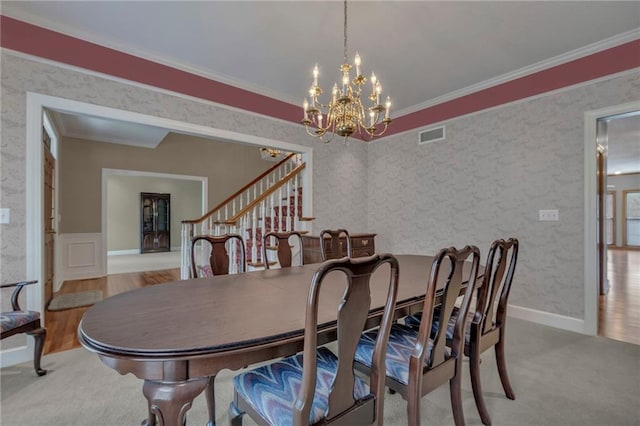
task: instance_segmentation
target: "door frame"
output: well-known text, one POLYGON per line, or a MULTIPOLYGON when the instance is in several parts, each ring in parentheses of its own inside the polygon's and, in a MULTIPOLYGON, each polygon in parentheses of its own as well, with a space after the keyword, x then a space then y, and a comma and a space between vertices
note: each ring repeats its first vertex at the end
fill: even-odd
POLYGON ((585 138, 584 161, 584 249, 584 334, 597 335, 598 325, 598 304, 599 290, 597 268, 598 257, 597 238, 597 219, 596 215, 597 205, 597 147, 596 132, 598 119, 640 110, 640 100, 585 112, 584 131, 585 138))
MULTIPOLYGON (((41 146, 43 119, 43 112, 48 109, 69 113, 84 114, 165 128, 176 132, 213 138, 223 141, 259 146, 273 147, 281 150, 299 152, 307 164, 304 179, 306 186, 304 205, 305 211, 310 216, 312 211, 313 175, 313 148, 277 140, 165 118, 94 104, 27 91, 26 102, 26 252, 26 279, 38 280, 39 284, 26 288, 26 309, 42 311, 43 324, 46 324, 46 315, 43 304, 44 299, 43 272, 43 222, 44 218, 43 205, 43 158, 41 146)), ((106 242, 103 238, 102 249, 106 254, 106 242)))

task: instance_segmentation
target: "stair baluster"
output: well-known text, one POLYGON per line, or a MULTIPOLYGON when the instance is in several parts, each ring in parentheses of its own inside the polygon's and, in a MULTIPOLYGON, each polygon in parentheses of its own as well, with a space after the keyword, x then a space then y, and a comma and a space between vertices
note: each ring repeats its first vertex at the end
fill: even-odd
POLYGON ((259 176, 240 190, 199 219, 183 221, 182 235, 182 258, 181 275, 183 279, 189 278, 190 270, 190 259, 189 250, 191 238, 197 234, 221 235, 227 232, 234 232, 244 236, 251 250, 247 250, 247 259, 254 263, 267 261, 261 258, 261 236, 270 230, 283 232, 295 230, 304 231, 300 217, 302 213, 300 193, 301 174, 306 167, 298 154, 292 154, 259 176))

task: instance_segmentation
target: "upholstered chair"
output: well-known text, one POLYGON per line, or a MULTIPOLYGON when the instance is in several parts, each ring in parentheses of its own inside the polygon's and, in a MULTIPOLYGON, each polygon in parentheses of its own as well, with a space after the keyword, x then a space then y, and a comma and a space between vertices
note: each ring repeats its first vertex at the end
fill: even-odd
MULTIPOLYGON (((476 406, 483 423, 487 425, 491 425, 491 419, 483 397, 480 376, 480 355, 490 348, 494 348, 498 372, 504 392, 507 398, 514 400, 515 394, 510 383, 507 372, 505 353, 505 339, 508 301, 517 260, 519 247, 519 241, 513 237, 506 241, 502 239, 494 241, 490 246, 481 283, 477 291, 475 306, 469 311, 465 335, 464 350, 465 355, 469 357, 469 365, 471 381, 476 406)), ((448 323, 447 334, 447 341, 451 343, 456 320, 459 314, 459 308, 455 308, 448 323)), ((405 319, 405 323, 415 327, 419 327, 420 316, 412 316, 405 319)), ((436 314, 432 328, 436 331, 440 325, 440 319, 436 314)))
MULTIPOLYGON (((479 249, 474 246, 468 246, 460 250, 452 247, 440 251, 434 258, 426 288, 423 310, 424 314, 418 330, 397 322, 392 325, 388 343, 386 363, 386 385, 392 390, 400 394, 407 402, 407 421, 409 425, 415 426, 420 424, 420 401, 422 397, 449 381, 452 410, 456 426, 464 425, 464 418, 461 393, 463 349, 466 316, 479 269, 479 249), (454 327, 451 346, 446 345, 446 330, 439 330, 432 336, 432 317, 437 308, 442 318, 449 319, 459 298, 462 299, 457 320, 454 327)), ((373 344, 378 340, 379 329, 374 329, 364 333, 358 344, 356 355, 356 368, 369 375, 375 371, 375 367, 372 363, 373 344)))
POLYGON ((240 235, 236 234, 225 234, 220 236, 200 235, 194 236, 191 241, 191 267, 192 277, 198 278, 219 275, 225 275, 231 273, 246 272, 246 262, 244 241, 240 235))
POLYGON ((346 229, 340 229, 332 230, 326 229, 321 231, 319 235, 320 247, 320 251, 322 256, 322 260, 325 261, 329 259, 337 259, 343 257, 342 243, 341 239, 344 238, 346 246, 346 257, 352 257, 352 252, 351 241, 349 233, 346 229))
POLYGON ((303 239, 301 234, 295 230, 291 232, 268 232, 263 236, 262 253, 262 258, 265 265, 265 269, 270 269, 276 265, 269 262, 268 253, 271 250, 275 250, 277 259, 277 264, 281 268, 294 266, 300 266, 304 264, 303 245, 303 239), (295 262, 292 247, 296 247, 299 260, 295 262))
POLYGON ((35 341, 34 360, 34 366, 36 373, 40 376, 44 375, 48 372, 40 367, 42 353, 46 336, 46 329, 41 326, 41 317, 40 312, 21 309, 18 299, 23 288, 28 285, 36 284, 38 281, 24 281, 16 283, 4 284, 0 285, 0 288, 15 288, 11 297, 12 311, 2 312, 0 318, 1 340, 17 334, 24 333, 34 337, 35 341))
POLYGON ((354 259, 344 258, 326 261, 321 265, 312 278, 306 311, 303 352, 242 373, 233 379, 234 399, 230 406, 231 425, 240 425, 244 414, 249 414, 258 424, 281 425, 337 424, 346 425, 382 424, 384 402, 384 363, 388 337, 393 318, 397 294, 398 262, 392 255, 385 254, 354 259), (373 371, 368 385, 353 369, 356 346, 361 334, 366 326, 371 307, 370 277, 377 269, 385 264, 389 266, 377 272, 389 277, 375 281, 377 285, 385 285, 386 302, 380 326, 380 331, 373 345, 371 360, 373 371), (324 293, 329 294, 335 289, 336 279, 346 283, 343 296, 337 300, 337 339, 335 353, 326 347, 317 345, 319 302, 325 282, 329 285, 324 293))

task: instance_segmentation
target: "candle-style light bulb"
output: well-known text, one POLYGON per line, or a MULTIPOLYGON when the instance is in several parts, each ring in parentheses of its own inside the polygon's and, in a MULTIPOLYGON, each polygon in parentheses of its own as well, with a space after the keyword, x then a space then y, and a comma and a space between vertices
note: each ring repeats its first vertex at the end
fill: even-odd
POLYGON ((322 112, 318 112, 317 117, 317 121, 319 129, 320 128, 322 128, 323 115, 322 112))
POLYGON ((308 117, 307 111, 309 107, 309 104, 307 99, 305 98, 303 102, 303 115, 304 119, 307 119, 308 117))
POLYGON ((370 117, 370 127, 373 127, 374 123, 374 118, 375 114, 374 111, 370 111, 369 113, 370 117))
POLYGON ((317 63, 314 67, 313 72, 314 82, 314 86, 317 86, 318 84, 319 69, 317 63))
POLYGON ((370 80, 371 80, 372 86, 372 91, 375 92, 375 90, 377 79, 376 74, 372 72, 370 80))
POLYGON ((376 83, 375 91, 376 93, 376 104, 377 106, 380 102, 380 95, 382 91, 382 89, 380 81, 378 80, 376 83))
POLYGON ((310 97, 311 99, 311 103, 312 107, 315 107, 315 88, 313 85, 309 90, 310 97))
POLYGON ((357 51, 354 60, 354 61, 356 68, 356 77, 361 75, 360 72, 361 59, 358 53, 357 51))
POLYGON ((389 118, 391 102, 389 97, 388 95, 385 104, 386 111, 385 109, 385 119, 387 119, 389 118))
POLYGON ((332 89, 332 103, 334 103, 337 97, 338 93, 338 88, 337 83, 334 83, 334 85, 332 89))

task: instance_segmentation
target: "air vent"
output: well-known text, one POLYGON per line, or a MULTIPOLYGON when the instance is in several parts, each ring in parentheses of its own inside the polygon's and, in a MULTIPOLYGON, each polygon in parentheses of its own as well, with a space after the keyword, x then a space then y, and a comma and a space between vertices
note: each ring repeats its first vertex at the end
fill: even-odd
POLYGON ((433 142, 440 141, 445 139, 445 126, 442 126, 430 129, 419 132, 419 138, 418 142, 420 145, 433 142))

